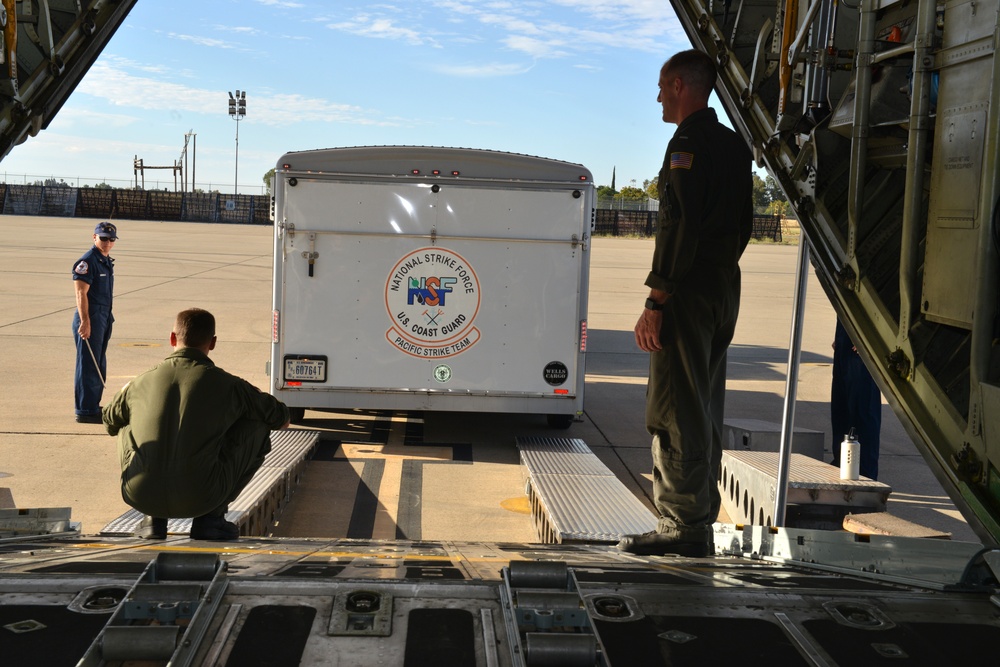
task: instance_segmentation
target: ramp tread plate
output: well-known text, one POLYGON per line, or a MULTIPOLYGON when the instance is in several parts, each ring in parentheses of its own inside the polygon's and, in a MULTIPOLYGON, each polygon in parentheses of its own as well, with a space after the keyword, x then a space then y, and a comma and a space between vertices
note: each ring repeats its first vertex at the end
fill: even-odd
POLYGON ((532 477, 533 488, 547 511, 547 516, 560 540, 617 541, 624 535, 642 533, 656 529, 657 519, 617 478, 573 475, 537 475, 532 477))
POLYGON ((582 439, 570 438, 517 437, 516 441, 521 453, 521 460, 532 472, 543 473, 556 473, 586 475, 614 475, 593 453, 582 439))
MULTIPOLYGON (((886 493, 891 491, 891 486, 862 476, 857 480, 844 480, 840 478, 839 468, 805 455, 793 453, 789 461, 789 485, 802 488, 831 489, 858 492, 871 492, 886 493)), ((729 458, 741 465, 773 478, 777 479, 779 460, 777 452, 768 452, 725 450, 723 454, 724 458, 729 458)))
POLYGON ((516 442, 521 452, 521 460, 527 471, 533 518, 543 541, 565 542, 570 541, 613 542, 628 534, 642 533, 656 528, 657 519, 642 503, 589 448, 581 438, 518 437, 516 442))
MULTIPOLYGON (((280 500, 273 496, 286 497, 291 493, 286 487, 291 477, 289 470, 306 458, 319 439, 319 432, 299 429, 273 430, 271 434, 271 451, 251 481, 231 504, 225 518, 239 525, 254 524, 254 511, 269 502, 280 504, 280 500)), ((131 508, 100 530, 102 535, 132 535, 136 530, 143 517, 143 513, 131 508)), ((168 533, 190 533, 191 518, 170 518, 168 522, 168 533)))

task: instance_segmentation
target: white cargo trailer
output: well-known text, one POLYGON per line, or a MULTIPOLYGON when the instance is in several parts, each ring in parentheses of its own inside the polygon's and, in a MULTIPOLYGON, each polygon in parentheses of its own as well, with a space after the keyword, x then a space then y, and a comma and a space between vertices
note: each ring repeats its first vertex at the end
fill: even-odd
POLYGON ((553 426, 567 426, 583 410, 590 244, 593 223, 594 185, 591 173, 581 165, 535 157, 474 149, 388 146, 329 149, 287 153, 277 163, 274 176, 275 220, 271 393, 301 414, 305 408, 503 412, 547 415, 553 426))

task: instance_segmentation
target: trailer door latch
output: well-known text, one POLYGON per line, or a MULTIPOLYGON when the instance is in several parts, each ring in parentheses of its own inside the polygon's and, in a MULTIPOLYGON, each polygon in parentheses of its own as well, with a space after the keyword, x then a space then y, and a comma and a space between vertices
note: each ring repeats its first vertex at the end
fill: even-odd
POLYGON ((310 250, 302 252, 302 256, 308 261, 308 277, 314 277, 314 265, 317 258, 319 257, 319 253, 315 251, 315 241, 316 233, 309 233, 308 235, 310 250))

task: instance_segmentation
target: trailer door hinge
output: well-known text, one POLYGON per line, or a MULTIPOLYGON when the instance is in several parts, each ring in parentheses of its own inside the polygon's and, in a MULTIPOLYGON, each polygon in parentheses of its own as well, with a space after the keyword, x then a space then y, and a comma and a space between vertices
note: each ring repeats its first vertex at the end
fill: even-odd
POLYGON ((295 230, 295 224, 286 221, 282 221, 279 225, 282 233, 286 233, 290 236, 294 236, 295 230))

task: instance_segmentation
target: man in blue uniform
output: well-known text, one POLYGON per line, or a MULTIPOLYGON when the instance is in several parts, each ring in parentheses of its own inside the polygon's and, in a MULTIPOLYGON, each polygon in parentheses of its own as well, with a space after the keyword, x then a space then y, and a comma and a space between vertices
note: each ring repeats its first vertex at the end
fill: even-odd
POLYGON ((714 553, 712 527, 722 503, 717 486, 721 457, 727 350, 734 334, 740 301, 740 273, 738 262, 752 232, 752 157, 744 140, 720 123, 708 100, 717 76, 714 61, 704 52, 692 50, 676 53, 662 66, 658 84, 664 122, 678 124, 669 144, 659 178, 660 203, 652 266, 645 283, 651 290, 634 332, 637 346, 651 354, 646 403, 646 426, 652 441, 654 503, 659 515, 657 530, 645 534, 626 536, 619 544, 620 550, 643 555, 673 554, 698 557, 714 553))
POLYGON ((102 422, 100 405, 106 378, 106 353, 111 335, 113 322, 112 307, 114 279, 114 260, 108 255, 117 238, 117 227, 109 222, 101 222, 95 228, 93 238, 94 246, 75 263, 72 270, 75 292, 76 309, 72 324, 77 353, 75 375, 75 413, 77 422, 98 424, 102 422))
POLYGON ((833 435, 832 449, 833 453, 832 465, 840 467, 841 439, 853 428, 860 445, 860 475, 877 481, 880 444, 881 414, 881 393, 839 318, 835 330, 831 396, 831 420, 833 435))

